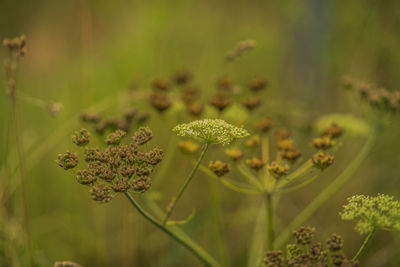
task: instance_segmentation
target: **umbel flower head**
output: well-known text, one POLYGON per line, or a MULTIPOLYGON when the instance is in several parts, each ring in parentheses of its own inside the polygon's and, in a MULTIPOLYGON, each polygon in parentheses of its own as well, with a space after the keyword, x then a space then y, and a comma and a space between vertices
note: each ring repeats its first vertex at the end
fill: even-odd
POLYGON ((173 131, 179 136, 190 137, 195 139, 201 142, 211 144, 223 144, 223 145, 231 143, 235 138, 241 138, 249 136, 249 133, 244 129, 233 125, 228 123, 223 120, 219 119, 205 119, 203 120, 198 120, 185 124, 180 124, 173 128, 173 131))
POLYGON ((393 199, 393 197, 382 194, 378 194, 376 197, 361 195, 356 195, 348 198, 348 205, 343 206, 343 210, 340 214, 343 220, 351 220, 356 221, 355 230, 361 234, 365 234, 373 231, 376 229, 391 230, 400 231, 400 202, 393 199))

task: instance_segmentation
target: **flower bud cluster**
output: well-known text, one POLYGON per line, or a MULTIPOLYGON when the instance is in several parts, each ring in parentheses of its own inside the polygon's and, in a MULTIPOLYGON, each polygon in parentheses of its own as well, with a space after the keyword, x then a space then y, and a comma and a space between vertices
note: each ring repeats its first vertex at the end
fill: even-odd
POLYGON ((83 146, 87 145, 90 141, 90 135, 89 131, 83 128, 79 131, 75 131, 74 135, 72 136, 72 140, 75 144, 79 146, 83 146))
POLYGON ((267 169, 270 173, 273 176, 277 179, 281 178, 283 176, 287 175, 289 170, 289 166, 286 164, 283 166, 279 165, 276 161, 271 162, 273 163, 267 165, 267 169))
POLYGON ((287 160, 288 161, 292 164, 301 156, 301 151, 297 150, 294 144, 294 140, 291 137, 291 132, 285 129, 279 129, 275 134, 276 144, 282 158, 287 160))
POLYGON ((210 161, 209 166, 208 166, 211 171, 216 175, 219 177, 221 177, 225 175, 230 172, 231 168, 229 164, 221 161, 219 160, 215 161, 210 161))

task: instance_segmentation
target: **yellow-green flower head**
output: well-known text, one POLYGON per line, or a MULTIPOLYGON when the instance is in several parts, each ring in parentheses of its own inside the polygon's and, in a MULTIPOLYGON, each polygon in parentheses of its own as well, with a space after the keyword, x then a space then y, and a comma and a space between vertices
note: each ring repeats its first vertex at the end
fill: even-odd
POLYGON ((400 202, 393 199, 393 197, 382 194, 378 194, 376 197, 361 195, 356 195, 348 198, 348 204, 343 207, 343 211, 340 214, 343 220, 352 220, 357 222, 355 229, 361 234, 365 234, 377 229, 400 231, 400 202))
POLYGON ((181 124, 176 126, 173 130, 178 136, 190 137, 204 143, 215 144, 223 144, 223 145, 231 143, 234 139, 246 137, 250 135, 244 128, 238 127, 228 123, 223 120, 219 119, 205 119, 203 120, 198 120, 185 124, 181 124))

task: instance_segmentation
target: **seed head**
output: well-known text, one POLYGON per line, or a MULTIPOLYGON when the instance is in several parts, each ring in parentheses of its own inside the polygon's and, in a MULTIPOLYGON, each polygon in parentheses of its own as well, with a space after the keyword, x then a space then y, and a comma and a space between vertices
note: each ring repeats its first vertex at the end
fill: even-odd
POLYGON ((333 164, 334 160, 334 156, 327 154, 322 153, 324 152, 318 152, 318 153, 312 156, 312 161, 314 165, 315 166, 320 169, 323 170, 333 164))
POLYGON ((294 140, 290 138, 286 138, 288 139, 283 139, 277 140, 277 148, 282 151, 289 151, 295 149, 294 142, 294 140))
POLYGON ((90 141, 90 135, 89 131, 83 128, 79 131, 75 131, 74 135, 72 137, 72 141, 78 146, 83 146, 87 145, 90 141))
POLYGON ((58 158, 56 162, 57 162, 58 165, 66 170, 71 169, 77 166, 78 164, 78 154, 76 153, 72 153, 68 151, 64 154, 58 154, 58 158))
POLYGON ((153 92, 150 97, 150 102, 152 106, 160 112, 163 112, 167 110, 171 105, 172 104, 166 93, 162 91, 155 91, 157 92, 153 92))
POLYGON ((245 141, 245 145, 250 148, 254 148, 259 146, 260 144, 260 137, 258 135, 254 135, 250 137, 245 141))
POLYGON ((173 130, 178 136, 185 136, 193 138, 199 141, 204 143, 215 144, 223 144, 223 145, 231 143, 235 138, 241 138, 249 136, 249 133, 244 129, 233 125, 228 123, 223 120, 219 119, 206 119, 202 120, 198 120, 185 124, 181 124, 176 126, 173 130))
POLYGON ((246 110, 252 111, 261 104, 261 99, 258 97, 250 97, 241 101, 242 106, 243 106, 248 109, 246 110))
POLYGON ((344 129, 340 127, 335 123, 333 122, 332 124, 323 130, 321 135, 322 137, 326 136, 331 138, 334 139, 339 137, 343 134, 344 130, 344 129))
POLYGON ((85 185, 92 185, 97 179, 95 175, 91 172, 86 169, 82 170, 77 171, 76 175, 76 179, 78 183, 85 185))
POLYGON ((122 130, 117 130, 114 132, 109 134, 105 139, 105 143, 108 145, 118 145, 121 141, 124 136, 125 138, 126 132, 122 130))
POLYGON ((192 74, 189 71, 184 70, 176 72, 173 78, 174 82, 178 85, 184 85, 188 83, 192 78, 192 74))
POLYGON ((218 109, 219 112, 221 112, 231 105, 232 103, 232 102, 229 98, 228 94, 226 92, 222 91, 220 91, 210 99, 210 105, 218 109))
POLYGON ((264 261, 265 266, 270 267, 281 267, 286 266, 285 261, 285 259, 282 251, 278 250, 279 251, 268 251, 265 256, 264 261))
POLYGON ((256 171, 258 171, 266 165, 266 161, 262 160, 264 159, 254 157, 254 158, 246 160, 246 163, 248 166, 256 171))
POLYGON ((287 254, 289 258, 292 258, 300 256, 303 252, 301 248, 296 244, 288 244, 286 248, 287 254))
POLYGON ((361 195, 356 195, 348 198, 348 205, 343 206, 343 210, 340 214, 343 220, 352 220, 356 222, 355 230, 361 234, 365 234, 377 229, 400 231, 400 202, 394 199, 393 197, 382 194, 378 194, 376 197, 361 195))
POLYGON ((267 165, 267 169, 271 174, 273 176, 277 179, 281 178, 283 176, 287 175, 289 170, 289 166, 286 164, 283 166, 279 165, 276 161, 271 162, 273 163, 267 165))
POLYGON ((146 143, 152 139, 153 135, 151 130, 147 127, 140 127, 134 134, 132 138, 137 145, 142 145, 146 143))
POLYGON ((203 106, 201 104, 197 103, 193 103, 189 105, 187 105, 187 111, 191 114, 196 117, 198 117, 202 114, 203 110, 203 106))
POLYGON ((150 164, 151 165, 156 165, 162 161, 163 157, 163 153, 164 153, 162 149, 158 148, 155 148, 150 151, 146 153, 146 162, 150 164))
POLYGON ((231 168, 229 164, 224 162, 222 162, 219 160, 215 161, 210 161, 209 166, 208 166, 211 171, 216 175, 219 177, 221 177, 230 172, 231 168))
POLYGON ((282 158, 287 160, 292 164, 301 156, 301 152, 298 150, 294 148, 294 149, 283 151, 281 153, 282 158))
POLYGON ((155 79, 152 84, 152 87, 157 90, 165 91, 169 89, 170 87, 169 83, 166 81, 164 81, 160 79, 155 79))
POLYGON ((328 136, 324 136, 322 137, 314 138, 313 140, 313 144, 315 148, 320 149, 321 149, 325 150, 330 148, 335 145, 335 141, 331 139, 332 138, 328 136))
POLYGON ((127 192, 130 188, 129 179, 127 178, 123 178, 121 179, 117 179, 111 186, 114 192, 127 192))
POLYGON ((268 85, 268 81, 262 78, 256 78, 252 80, 251 80, 249 84, 249 88, 253 91, 256 92, 261 90, 267 87, 268 85))
POLYGON ((291 133, 289 130, 285 129, 280 129, 275 132, 275 138, 277 141, 286 139, 290 138, 292 134, 291 133))
POLYGON ((81 114, 80 118, 83 122, 96 123, 100 121, 101 120, 101 116, 99 114, 95 113, 92 113, 86 112, 81 114))
POLYGON ((110 187, 110 186, 103 184, 95 184, 95 185, 91 187, 90 192, 92 199, 98 203, 105 203, 109 202, 112 198, 112 191, 110 187))
POLYGON ((334 252, 342 249, 343 245, 343 240, 341 236, 337 234, 331 234, 331 235, 326 242, 329 250, 334 252))
POLYGON ((143 177, 138 177, 133 180, 132 183, 132 189, 137 192, 143 193, 147 191, 150 188, 151 184, 151 178, 146 176, 141 176, 143 177))
POLYGON ((302 245, 307 245, 311 244, 314 234, 315 228, 307 227, 301 226, 303 227, 301 227, 293 232, 293 236, 295 237, 297 244, 302 245))

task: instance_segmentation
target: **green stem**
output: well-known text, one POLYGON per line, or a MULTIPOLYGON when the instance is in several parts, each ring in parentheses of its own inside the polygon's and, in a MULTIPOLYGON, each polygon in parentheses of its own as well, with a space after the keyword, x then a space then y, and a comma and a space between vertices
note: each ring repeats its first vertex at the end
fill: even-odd
POLYGON ((168 229, 151 215, 144 210, 135 200, 129 192, 124 192, 125 195, 133 206, 138 210, 140 214, 144 216, 148 221, 168 235, 176 241, 185 247, 195 255, 199 260, 203 262, 205 266, 215 267, 219 267, 221 265, 214 260, 211 256, 201 249, 200 249, 189 242, 185 239, 168 229))
POLYGON ((194 176, 194 175, 196 172, 208 149, 209 145, 209 143, 206 143, 204 146, 202 151, 194 167, 188 177, 185 181, 178 194, 171 204, 171 205, 168 209, 167 213, 163 221, 162 225, 165 226, 175 207, 177 203, 183 194, 187 187, 190 182, 194 176))
POLYGON ((237 165, 237 168, 242 174, 249 182, 251 184, 257 187, 259 190, 264 191, 264 189, 261 183, 251 174, 247 171, 245 166, 241 163, 242 164, 237 165))
POLYGON ((308 219, 328 200, 340 189, 357 170, 368 155, 375 141, 375 133, 373 132, 368 140, 362 149, 346 169, 329 185, 289 224, 282 232, 279 236, 276 241, 277 247, 283 246, 291 236, 292 231, 304 223, 308 219))
POLYGON ((266 205, 266 213, 267 233, 267 247, 269 251, 274 249, 274 237, 273 214, 273 210, 272 195, 268 193, 267 192, 265 201, 266 205))
POLYGON ((286 188, 283 189, 277 192, 277 193, 282 194, 284 194, 292 192, 302 188, 311 183, 315 180, 321 175, 322 171, 321 171, 314 175, 310 178, 304 181, 299 184, 286 188))
POLYGON ((375 233, 375 228, 374 230, 370 232, 364 240, 361 246, 354 257, 353 256, 353 260, 358 260, 361 255, 365 249, 367 245, 371 239, 374 233, 375 233))

